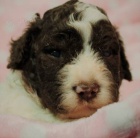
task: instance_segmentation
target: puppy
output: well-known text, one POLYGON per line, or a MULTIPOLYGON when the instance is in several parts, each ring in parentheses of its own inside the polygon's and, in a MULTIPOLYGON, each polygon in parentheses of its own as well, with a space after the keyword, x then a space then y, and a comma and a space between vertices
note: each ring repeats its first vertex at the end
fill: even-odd
POLYGON ((109 20, 105 11, 98 7, 93 5, 83 3, 76 0, 71 0, 60 6, 47 11, 41 19, 38 13, 37 16, 33 22, 31 22, 29 26, 21 37, 11 43, 11 52, 8 65, 8 68, 12 70, 8 78, 8 80, 1 85, 0 100, 0 113, 9 114, 13 114, 32 119, 53 122, 61 122, 90 116, 100 108, 104 106, 118 101, 119 93, 119 89, 122 79, 125 79, 131 82, 132 78, 129 68, 129 65, 124 52, 123 43, 118 32, 109 20))

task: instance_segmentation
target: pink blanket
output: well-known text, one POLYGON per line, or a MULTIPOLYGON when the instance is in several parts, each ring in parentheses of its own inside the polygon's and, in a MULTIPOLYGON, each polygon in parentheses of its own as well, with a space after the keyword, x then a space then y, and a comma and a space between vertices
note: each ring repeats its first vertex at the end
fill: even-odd
MULTIPOLYGON (((86 119, 82 119, 78 121, 64 124, 51 124, 29 120, 16 116, 4 115, 0 115, 0 138, 48 138, 111 138, 136 138, 140 137, 140 109, 139 105, 140 101, 140 0, 108 0, 104 1, 94 0, 83 0, 83 1, 97 5, 104 8, 107 12, 110 19, 112 23, 118 27, 123 39, 125 44, 126 54, 128 59, 130 63, 131 70, 133 77, 133 82, 123 81, 120 91, 120 102, 105 107, 97 111, 98 112, 86 119)), ((0 83, 4 80, 6 75, 8 71, 6 68, 7 60, 9 53, 9 43, 12 37, 14 39, 21 35, 23 30, 27 24, 27 22, 33 18, 34 13, 38 12, 42 14, 48 9, 63 3, 67 0, 29 0, 1 0, 0 3, 0 83)))

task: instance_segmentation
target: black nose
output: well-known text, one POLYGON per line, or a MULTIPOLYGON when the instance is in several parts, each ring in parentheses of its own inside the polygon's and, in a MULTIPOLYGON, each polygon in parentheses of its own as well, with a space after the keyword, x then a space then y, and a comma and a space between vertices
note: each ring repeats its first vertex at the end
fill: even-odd
POLYGON ((77 86, 74 86, 73 89, 79 96, 81 99, 88 101, 92 100, 95 96, 96 98, 96 96, 99 91, 99 85, 95 83, 91 85, 89 85, 81 84, 77 86))

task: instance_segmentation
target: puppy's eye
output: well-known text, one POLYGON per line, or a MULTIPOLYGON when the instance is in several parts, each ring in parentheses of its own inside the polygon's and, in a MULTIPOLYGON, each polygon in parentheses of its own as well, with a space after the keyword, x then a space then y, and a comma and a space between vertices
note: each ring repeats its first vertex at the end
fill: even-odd
POLYGON ((54 57, 59 58, 60 58, 61 54, 61 51, 60 50, 52 49, 45 49, 43 50, 45 54, 48 54, 54 57))
POLYGON ((59 50, 52 50, 54 51, 50 51, 49 54, 55 57, 59 58, 61 55, 61 51, 59 50))
POLYGON ((110 57, 112 55, 111 51, 110 51, 107 50, 103 52, 103 56, 108 57, 110 57))

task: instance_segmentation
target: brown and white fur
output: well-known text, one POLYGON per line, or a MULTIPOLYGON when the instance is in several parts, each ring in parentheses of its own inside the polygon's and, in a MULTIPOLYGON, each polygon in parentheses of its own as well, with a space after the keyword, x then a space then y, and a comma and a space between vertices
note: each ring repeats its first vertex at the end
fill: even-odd
POLYGON ((119 89, 122 79, 126 79, 130 81, 132 79, 127 60, 125 54, 122 41, 119 34, 116 29, 109 20, 106 13, 99 7, 74 0, 72 0, 60 6, 46 12, 41 19, 38 13, 36 18, 29 26, 20 38, 12 42, 11 53, 9 60, 8 67, 12 70, 6 82, 0 85, 0 114, 13 114, 32 119, 53 122, 59 122, 69 120, 77 119, 90 116, 100 108, 104 106, 118 101, 119 95, 119 89))

